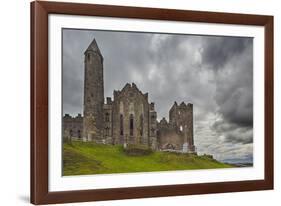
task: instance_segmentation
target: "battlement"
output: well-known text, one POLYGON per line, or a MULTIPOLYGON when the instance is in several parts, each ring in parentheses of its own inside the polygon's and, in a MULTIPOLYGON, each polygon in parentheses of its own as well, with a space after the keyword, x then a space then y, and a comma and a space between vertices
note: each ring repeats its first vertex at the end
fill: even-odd
POLYGON ((188 103, 182 102, 179 104, 175 101, 172 107, 170 108, 172 109, 176 108, 174 109, 181 109, 192 108, 193 106, 193 104, 192 103, 188 103))

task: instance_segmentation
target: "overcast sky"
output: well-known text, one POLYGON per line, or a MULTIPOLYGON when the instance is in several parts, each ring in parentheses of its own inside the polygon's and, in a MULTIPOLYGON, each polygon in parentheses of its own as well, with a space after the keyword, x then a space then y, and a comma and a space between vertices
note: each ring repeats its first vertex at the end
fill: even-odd
POLYGON ((145 33, 78 30, 63 29, 63 113, 68 113, 74 116, 83 112, 84 51, 95 37, 104 59, 104 79, 105 97, 113 95, 113 90, 121 90, 127 82, 134 82, 143 93, 149 92, 149 102, 155 102, 155 107, 158 114, 158 120, 165 116, 168 120, 168 113, 174 101, 192 103, 194 110, 194 139, 198 152, 212 154, 219 160, 232 159, 252 159, 253 143, 253 38, 248 38, 213 36, 178 35, 145 33))

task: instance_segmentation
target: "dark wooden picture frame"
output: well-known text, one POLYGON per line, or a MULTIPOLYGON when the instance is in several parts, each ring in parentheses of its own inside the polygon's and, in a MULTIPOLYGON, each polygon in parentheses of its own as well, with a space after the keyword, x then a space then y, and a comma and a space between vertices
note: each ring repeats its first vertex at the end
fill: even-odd
POLYGON ((273 189, 273 80, 273 16, 224 13, 206 12, 163 9, 111 6, 87 4, 48 2, 35 1, 31 3, 31 203, 37 204, 62 203, 73 202, 124 199, 184 195, 212 193, 230 192, 273 189), (265 77, 264 81, 265 95, 265 100, 264 104, 265 112, 265 120, 264 118, 265 131, 264 135, 265 141, 265 161, 264 180, 239 181, 210 183, 153 186, 126 188, 103 189, 81 190, 71 191, 49 192, 48 187, 48 90, 48 14, 84 15, 93 16, 161 20, 199 22, 210 23, 265 26, 265 49, 264 53, 265 61, 264 69, 265 77))

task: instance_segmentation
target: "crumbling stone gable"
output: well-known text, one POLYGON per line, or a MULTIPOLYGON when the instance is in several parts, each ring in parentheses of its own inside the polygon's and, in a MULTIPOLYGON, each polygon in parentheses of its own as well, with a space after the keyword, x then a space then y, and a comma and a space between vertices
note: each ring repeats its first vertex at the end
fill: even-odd
POLYGON ((182 150, 182 146, 184 142, 184 137, 182 133, 180 131, 176 130, 174 126, 173 126, 169 123, 167 121, 164 117, 159 123, 158 126, 158 148, 161 150, 182 150))
POLYGON ((137 87, 134 83, 131 84, 126 84, 124 88, 120 91, 114 91, 114 99, 112 108, 113 122, 113 138, 115 144, 144 144, 149 145, 149 111, 148 94, 143 94, 137 87))

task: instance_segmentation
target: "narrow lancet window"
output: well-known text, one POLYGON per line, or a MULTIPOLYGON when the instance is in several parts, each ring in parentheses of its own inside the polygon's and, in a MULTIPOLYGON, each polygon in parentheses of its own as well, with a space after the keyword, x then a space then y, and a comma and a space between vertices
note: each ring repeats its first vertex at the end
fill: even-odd
POLYGON ((132 113, 130 116, 130 136, 133 136, 134 131, 133 133, 134 129, 134 118, 132 113))
POLYGON ((109 128, 107 126, 105 129, 105 135, 108 136, 109 136, 109 128))
POLYGON ((141 113, 140 118, 140 136, 143 136, 143 123, 144 125, 143 120, 143 116, 141 113))
POLYGON ((124 115, 120 114, 120 135, 123 136, 124 135, 124 131, 122 130, 124 130, 123 125, 123 116, 124 115))
POLYGON ((108 112, 105 114, 105 122, 109 122, 110 120, 110 116, 108 112))

